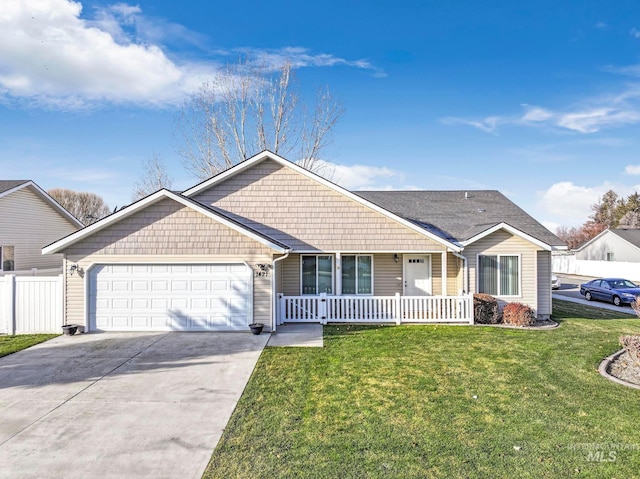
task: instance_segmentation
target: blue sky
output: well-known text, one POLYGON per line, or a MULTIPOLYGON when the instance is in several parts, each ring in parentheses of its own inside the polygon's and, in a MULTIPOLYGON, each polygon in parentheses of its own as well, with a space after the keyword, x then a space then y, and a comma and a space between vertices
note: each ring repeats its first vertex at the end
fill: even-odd
POLYGON ((350 189, 498 189, 551 229, 560 224, 579 225, 590 215, 589 206, 610 188, 626 196, 640 187, 640 4, 636 1, 548 1, 496 2, 456 1, 332 2, 256 1, 250 2, 142 1, 131 3, 55 0, 3 0, 0 29, 0 165, 5 179, 32 179, 45 189, 63 187, 100 194, 111 207, 128 204, 142 164, 154 151, 168 164, 176 189, 185 189, 196 182, 184 169, 176 152, 175 119, 179 106, 202 81, 213 78, 219 69, 245 51, 276 64, 286 59, 298 66, 296 74, 306 96, 325 84, 346 108, 325 159, 337 164, 338 180, 350 189))

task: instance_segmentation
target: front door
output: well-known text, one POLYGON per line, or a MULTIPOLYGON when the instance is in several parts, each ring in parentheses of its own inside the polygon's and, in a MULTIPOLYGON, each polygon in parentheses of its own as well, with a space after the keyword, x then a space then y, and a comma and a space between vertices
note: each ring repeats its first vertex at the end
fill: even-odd
POLYGON ((403 255, 404 261, 404 296, 423 296, 432 294, 431 267, 431 259, 430 255, 403 255))

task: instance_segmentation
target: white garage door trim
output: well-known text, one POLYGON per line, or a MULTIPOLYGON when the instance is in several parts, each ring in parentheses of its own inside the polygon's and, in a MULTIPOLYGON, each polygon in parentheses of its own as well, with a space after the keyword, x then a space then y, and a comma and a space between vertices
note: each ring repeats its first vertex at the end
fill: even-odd
POLYGON ((91 331, 248 331, 248 324, 253 323, 253 272, 248 264, 233 262, 218 263, 206 262, 174 263, 162 262, 154 263, 129 262, 125 263, 96 263, 88 267, 85 277, 86 287, 86 318, 91 331), (98 276, 103 272, 103 280, 99 283, 98 276), (100 305, 105 309, 105 314, 100 314, 100 305))

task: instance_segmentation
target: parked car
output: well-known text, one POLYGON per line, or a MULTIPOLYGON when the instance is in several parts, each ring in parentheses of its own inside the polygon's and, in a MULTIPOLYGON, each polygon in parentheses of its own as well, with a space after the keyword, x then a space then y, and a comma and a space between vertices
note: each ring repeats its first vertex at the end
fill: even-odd
POLYGON ((593 299, 598 300, 611 302, 617 306, 633 302, 640 293, 640 287, 631 281, 620 278, 602 278, 593 280, 580 286, 580 293, 589 301, 593 299))
POLYGON ((558 277, 552 274, 551 285, 552 290, 555 290, 560 288, 560 282, 558 277))

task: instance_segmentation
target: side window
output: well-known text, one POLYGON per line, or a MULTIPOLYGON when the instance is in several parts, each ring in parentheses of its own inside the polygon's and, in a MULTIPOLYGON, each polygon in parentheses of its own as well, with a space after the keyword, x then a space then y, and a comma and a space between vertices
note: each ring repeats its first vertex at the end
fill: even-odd
POLYGON ((0 249, 0 270, 5 271, 15 271, 14 250, 14 246, 2 246, 0 249))

